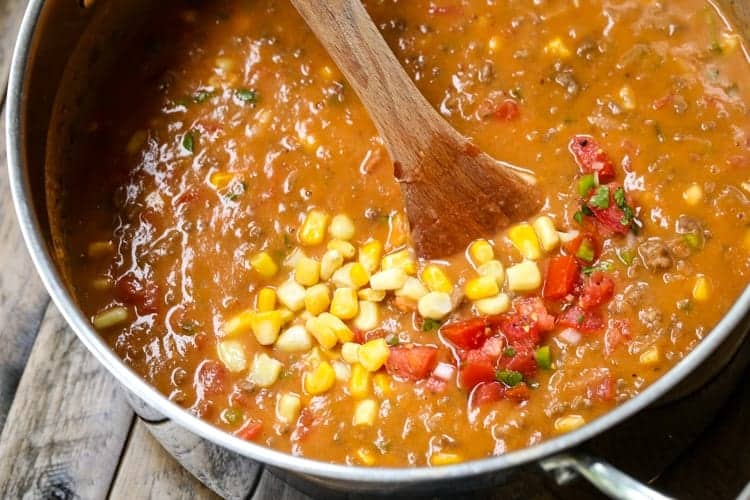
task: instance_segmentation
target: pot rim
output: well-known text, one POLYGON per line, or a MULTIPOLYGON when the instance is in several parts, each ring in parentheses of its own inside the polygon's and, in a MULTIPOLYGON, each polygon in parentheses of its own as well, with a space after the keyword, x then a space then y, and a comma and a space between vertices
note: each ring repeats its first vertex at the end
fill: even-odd
POLYGON ((93 328, 88 319, 82 314, 65 285, 48 250, 33 204, 22 144, 23 110, 27 99, 25 78, 40 16, 45 0, 31 0, 24 15, 13 54, 6 104, 6 137, 10 186, 16 214, 25 243, 37 271, 56 306, 81 341, 97 359, 120 383, 154 409, 193 433, 241 455, 271 466, 321 478, 376 483, 385 480, 392 483, 421 483, 463 478, 510 468, 537 461, 581 444, 652 404, 677 384, 709 357, 740 323, 750 309, 750 285, 745 289, 722 319, 688 355, 641 393, 593 421, 574 431, 510 453, 442 467, 405 467, 393 468, 349 466, 295 456, 238 438, 189 413, 169 400, 122 362, 93 328))

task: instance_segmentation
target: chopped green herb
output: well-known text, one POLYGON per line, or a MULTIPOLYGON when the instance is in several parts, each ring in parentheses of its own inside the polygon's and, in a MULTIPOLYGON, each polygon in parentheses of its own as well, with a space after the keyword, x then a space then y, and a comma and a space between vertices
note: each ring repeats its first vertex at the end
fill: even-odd
POLYGON ((581 177, 578 181, 578 191, 581 197, 586 197, 594 187, 598 185, 597 175, 593 174, 588 174, 581 177))
POLYGON ((625 191, 623 187, 618 187, 615 191, 613 195, 616 204, 619 208, 624 209, 627 205, 625 194, 625 191))
POLYGON ((584 239, 578 249, 575 256, 584 261, 589 262, 593 262, 595 255, 594 249, 590 241, 586 239, 584 239))
POLYGON ((625 265, 630 266, 632 263, 635 257, 633 250, 625 248, 627 249, 618 249, 617 254, 619 260, 625 265))
POLYGON ((579 224, 583 224, 583 220, 584 216, 582 211, 578 211, 573 215, 573 219, 579 224))
POLYGON ((516 355, 516 351, 514 348, 510 347, 509 347, 505 349, 503 354, 507 357, 513 357, 516 355))
POLYGON ((256 103, 258 100, 258 95, 256 91, 244 88, 236 90, 235 94, 238 99, 246 103, 256 103))
POLYGON ((433 331, 438 329, 441 325, 441 321, 429 318, 426 318, 423 323, 422 326, 422 331, 433 331))
POLYGON ((195 152, 194 151, 194 137, 192 132, 187 132, 183 137, 182 143, 182 147, 187 151, 191 153, 195 152))
POLYGON ((496 373, 496 379, 504 384, 509 387, 514 387, 523 380, 523 375, 519 372, 511 370, 498 370, 496 373))
POLYGON ((581 211, 584 216, 593 216, 594 214, 593 212, 588 206, 584 204, 581 208, 581 211))
POLYGON ((550 346, 543 346, 538 348, 535 352, 534 356, 538 366, 543 369, 550 369, 552 365, 550 346))
POLYGON ((698 234, 692 233, 687 234, 683 235, 683 239, 690 248, 696 250, 700 249, 701 245, 701 239, 698 234))
POLYGON ((589 200, 589 205, 596 208, 603 210, 609 208, 610 204, 610 191, 608 186, 599 186, 589 200))
POLYGON ((192 101, 197 104, 203 103, 203 102, 212 97, 213 97, 214 93, 204 90, 200 90, 195 93, 194 93, 192 97, 192 101))
POLYGON ((608 261, 601 261, 598 265, 594 266, 590 266, 582 268, 582 273, 586 275, 590 275, 597 271, 608 272, 612 271, 614 266, 612 262, 608 261))
POLYGON ((387 336, 385 340, 388 345, 391 346, 396 346, 400 344, 400 340, 398 336, 399 335, 391 334, 387 336))

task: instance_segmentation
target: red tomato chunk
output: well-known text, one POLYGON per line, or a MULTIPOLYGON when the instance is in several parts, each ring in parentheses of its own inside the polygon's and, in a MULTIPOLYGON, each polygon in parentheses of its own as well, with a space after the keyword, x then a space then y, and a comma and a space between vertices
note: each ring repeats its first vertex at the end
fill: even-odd
POLYGON ((428 377, 434 369, 437 363, 437 348, 428 346, 398 346, 390 348, 390 355, 386 363, 386 369, 388 373, 405 379, 414 380, 419 380, 428 377))

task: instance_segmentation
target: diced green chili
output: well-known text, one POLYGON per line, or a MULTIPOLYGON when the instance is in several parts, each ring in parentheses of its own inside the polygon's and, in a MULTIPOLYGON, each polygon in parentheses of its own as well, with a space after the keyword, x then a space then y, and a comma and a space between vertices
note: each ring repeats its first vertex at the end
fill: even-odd
POLYGON ((511 370, 498 370, 496 373, 496 379, 504 384, 509 387, 514 387, 523 380, 523 375, 519 372, 511 370))
POLYGON ((226 408, 222 413, 222 419, 226 423, 230 425, 236 426, 242 423, 244 415, 242 409, 234 407, 226 408))
POLYGON ((256 103, 258 100, 258 95, 256 91, 250 89, 243 88, 237 89, 235 93, 238 99, 246 103, 256 103))
POLYGON ((625 265, 630 266, 635 258, 634 251, 628 248, 624 249, 618 249, 617 254, 619 260, 625 265))
POLYGON ((187 132, 183 137, 182 143, 182 147, 187 151, 191 153, 195 152, 194 151, 194 137, 192 132, 187 132))
POLYGON ((584 197, 588 195, 592 189, 598 185, 597 178, 595 174, 588 174, 581 177, 578 181, 578 191, 580 196, 584 197))
POLYGON ((205 101, 211 97, 213 97, 214 93, 204 90, 200 90, 196 92, 195 92, 192 97, 192 101, 197 104, 203 103, 205 101))
POLYGON ((691 249, 696 250, 700 249, 701 245, 701 239, 699 235, 695 233, 689 233, 684 235, 683 234, 683 238, 686 243, 691 249))
POLYGON ((589 200, 589 206, 604 210, 610 207, 610 191, 608 186, 599 186, 589 200))
POLYGON ((578 258, 587 262, 593 262, 595 254, 594 249, 590 241, 586 239, 584 239, 578 249, 576 255, 578 258))
POLYGON ((387 345, 392 346, 396 346, 400 344, 400 340, 398 336, 399 335, 391 334, 387 336, 385 340, 387 345))
POLYGON ((514 357, 516 354, 516 350, 514 349, 515 348, 509 347, 505 349, 503 353, 505 357, 514 357))
POLYGON ((538 366, 543 369, 550 369, 552 365, 550 346, 543 346, 536 349, 534 356, 538 366))
POLYGON ((578 211, 573 215, 573 219, 579 224, 583 224, 583 219, 584 215, 583 215, 582 211, 578 211))
POLYGON ((441 325, 441 321, 429 318, 426 318, 423 323, 421 329, 426 332, 429 331, 433 331, 439 329, 441 325))

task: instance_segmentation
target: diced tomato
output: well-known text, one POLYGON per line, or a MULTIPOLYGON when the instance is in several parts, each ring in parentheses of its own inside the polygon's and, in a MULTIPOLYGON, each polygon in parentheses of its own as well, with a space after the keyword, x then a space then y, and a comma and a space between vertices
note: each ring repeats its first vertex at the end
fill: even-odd
POLYGON ((544 298, 551 300, 560 300, 572 292, 579 275, 579 266, 576 258, 572 255, 554 256, 550 261, 547 270, 543 291, 544 298))
POLYGON ((516 371, 522 373, 527 378, 534 376, 537 370, 537 364, 534 355, 536 346, 527 340, 512 345, 514 352, 512 356, 504 356, 499 359, 499 368, 502 369, 516 371))
POLYGON ((386 369, 388 373, 405 379, 414 380, 419 380, 428 377, 434 369, 437 363, 437 348, 428 346, 397 346, 390 348, 390 355, 386 363, 386 369))
POLYGON ((235 432, 235 435, 239 437, 248 441, 252 441, 260 435, 262 430, 262 423, 255 421, 247 421, 241 428, 235 432))
POLYGON ((512 121, 516 119, 520 116, 520 112, 518 103, 513 99, 504 99, 494 111, 491 116, 500 120, 507 121, 512 121))
POLYGON ((488 403, 499 401, 504 398, 506 391, 506 386, 499 382, 494 381, 480 384, 475 387, 470 398, 470 405, 473 407, 478 407, 488 403))
POLYGON ((602 272, 598 271, 593 273, 591 277, 584 283, 579 302, 581 307, 585 310, 590 310, 609 301, 613 297, 615 287, 614 280, 602 272))
POLYGON ((468 390, 483 382, 491 382, 495 380, 495 375, 496 371, 492 363, 486 360, 482 361, 479 360, 475 361, 466 361, 460 371, 459 378, 462 387, 466 388, 468 390))
POLYGON ((525 401, 529 399, 531 395, 530 389, 526 383, 522 382, 514 386, 506 389, 505 393, 505 397, 508 399, 519 402, 525 401))
POLYGON ((554 328, 555 322, 555 318, 548 311, 544 303, 540 297, 528 297, 517 300, 514 304, 516 311, 520 314, 528 317, 537 324, 539 330, 543 332, 550 331, 554 328))
POLYGON ((601 331, 604 327, 604 321, 600 313, 596 310, 586 311, 577 305, 569 308, 559 315, 556 322, 561 326, 570 327, 583 333, 593 333, 601 331))
POLYGON ((512 314, 506 316, 500 325, 500 329, 505 336, 512 348, 517 344, 529 340, 533 343, 538 343, 540 340, 539 327, 536 321, 525 315, 519 314, 512 314))
MULTIPOLYGON (((618 205, 615 199, 615 193, 621 186, 614 183, 607 185, 609 196, 609 202, 607 208, 598 208, 589 201, 587 204, 591 210, 598 227, 598 232, 605 236, 609 236, 613 234, 626 234, 632 228, 632 218, 626 217, 625 211, 618 205)), ((629 206, 632 204, 626 195, 625 203, 629 206)), ((592 192, 592 197, 596 196, 596 192, 592 192)))
POLYGON ((185 191, 176 198, 173 204, 177 206, 184 204, 188 204, 194 201, 198 198, 198 191, 195 189, 190 189, 185 191))
POLYGON ((157 312, 159 308, 158 299, 158 289, 156 285, 144 278, 138 278, 133 273, 129 273, 118 279, 115 284, 115 294, 118 299, 137 308, 140 313, 144 314, 148 314, 157 312))
POLYGON ((611 355, 613 352, 631 336, 630 322, 627 320, 610 320, 604 336, 604 351, 607 356, 611 355))
POLYGON ((486 354, 489 357, 495 359, 501 356, 505 347, 505 342, 503 338, 499 336, 494 336, 488 338, 480 349, 482 353, 486 354))
POLYGON ((459 348, 468 349, 475 349, 483 345, 487 337, 487 324, 484 318, 473 318, 468 320, 444 325, 440 328, 440 334, 447 340, 459 348))
POLYGON ((444 392, 447 387, 447 383, 446 381, 433 376, 431 376, 426 380, 425 384, 425 388, 429 391, 433 393, 440 393, 444 392))
POLYGON ((615 178, 615 166, 606 153, 592 137, 583 135, 578 135, 573 138, 569 145, 569 150, 573 155, 582 173, 587 174, 594 173, 598 173, 599 182, 603 184, 609 182, 615 178))
POLYGON ((217 361, 211 360, 206 360, 200 364, 196 371, 195 377, 196 391, 206 393, 212 395, 222 393, 226 391, 226 380, 228 373, 225 367, 217 361))

